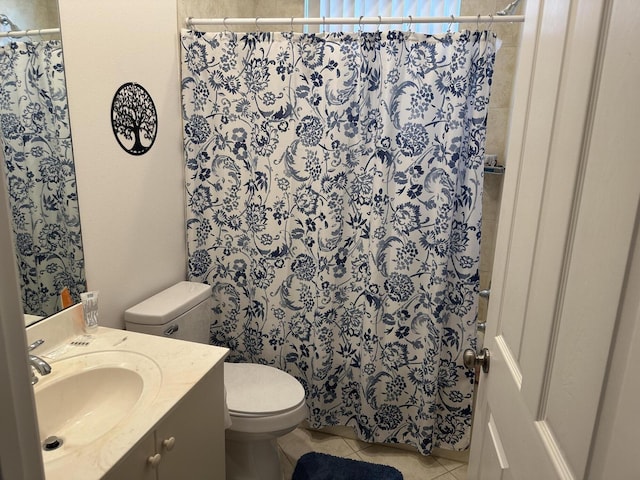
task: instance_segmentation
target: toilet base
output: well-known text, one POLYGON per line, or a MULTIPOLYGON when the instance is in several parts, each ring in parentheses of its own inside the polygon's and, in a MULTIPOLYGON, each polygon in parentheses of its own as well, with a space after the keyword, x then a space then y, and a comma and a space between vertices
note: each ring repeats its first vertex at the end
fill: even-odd
POLYGON ((283 480, 283 473, 281 468, 276 438, 269 438, 238 441, 227 438, 225 443, 226 455, 226 480, 283 480))

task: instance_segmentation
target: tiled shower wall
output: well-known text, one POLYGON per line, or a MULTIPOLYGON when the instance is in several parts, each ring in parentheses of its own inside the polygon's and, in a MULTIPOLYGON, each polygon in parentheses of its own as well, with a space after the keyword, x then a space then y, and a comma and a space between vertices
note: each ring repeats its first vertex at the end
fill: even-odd
MULTIPOLYGON (((518 50, 521 24, 505 24, 497 23, 490 26, 502 42, 497 54, 488 119, 486 153, 498 155, 498 164, 505 164, 506 142, 510 117, 511 94, 518 50)), ((180 27, 184 27, 184 19, 188 17, 212 18, 237 17, 303 17, 304 0, 222 0, 218 1, 204 0, 178 0, 178 22, 180 27)), ((503 175, 485 174, 484 186, 482 240, 480 271, 480 289, 489 288, 492 271, 497 223, 501 197, 503 175)), ((502 9, 512 0, 462 0, 460 15, 490 15, 502 9)), ((486 319, 487 301, 480 298, 479 323, 486 319)), ((274 31, 291 29, 289 25, 263 28, 274 31)), ((463 24, 461 28, 476 29, 476 24, 463 24)), ((246 30, 247 26, 229 27, 229 30, 246 30)), ((481 29, 490 28, 487 23, 478 25, 481 29)), ((516 13, 520 13, 524 10, 522 4, 516 13)), ((298 31, 301 27, 295 26, 298 31)))
MULTIPOLYGON (((22 0, 3 0, 0 6, 0 13, 6 14, 16 25, 22 29, 32 29, 55 28, 59 27, 59 22, 57 4, 57 0, 32 0, 28 1, 22 0)), ((60 38, 56 35, 54 38, 60 38)))
MULTIPOLYGON (((489 108, 486 147, 486 154, 497 154, 499 164, 506 165, 506 143, 510 122, 512 89, 519 46, 521 24, 497 23, 490 26, 502 43, 497 53, 489 108)), ((484 181, 483 214, 480 271, 480 289, 489 289, 492 274, 498 217, 502 193, 503 175, 485 174, 484 181)), ((492 14, 504 8, 512 0, 462 0, 461 15, 475 16, 492 14)), ((486 321, 487 300, 481 298, 478 322, 486 321)), ((524 13, 524 2, 522 2, 515 14, 524 13)), ((477 28, 472 24, 467 24, 465 28, 477 28)), ((481 24, 480 28, 489 28, 488 24, 481 24)))
MULTIPOLYGON (((178 0, 178 21, 180 28, 184 28, 184 19, 188 17, 201 18, 246 17, 252 18, 259 17, 283 17, 287 18, 304 16, 304 0, 188 0, 178 0)), ((270 26, 263 30, 278 31, 287 31, 291 29, 290 24, 281 26, 270 26)), ((247 31, 247 25, 237 27, 228 27, 232 31, 247 31)), ((294 30, 301 31, 302 26, 297 26, 294 30)), ((217 26, 210 29, 217 30, 217 26)))

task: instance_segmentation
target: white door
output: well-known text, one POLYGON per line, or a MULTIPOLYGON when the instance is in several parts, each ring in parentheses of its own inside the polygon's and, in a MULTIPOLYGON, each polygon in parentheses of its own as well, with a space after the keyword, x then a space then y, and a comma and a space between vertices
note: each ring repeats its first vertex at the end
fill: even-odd
POLYGON ((638 153, 640 98, 640 52, 632 40, 640 29, 640 3, 636 0, 528 0, 516 85, 507 166, 497 242, 485 342, 491 356, 489 373, 480 373, 468 480, 622 478, 614 472, 605 477, 593 476, 593 439, 603 418, 599 417, 601 398, 605 391, 613 335, 622 302, 632 242, 636 241, 640 192, 640 157, 638 153))

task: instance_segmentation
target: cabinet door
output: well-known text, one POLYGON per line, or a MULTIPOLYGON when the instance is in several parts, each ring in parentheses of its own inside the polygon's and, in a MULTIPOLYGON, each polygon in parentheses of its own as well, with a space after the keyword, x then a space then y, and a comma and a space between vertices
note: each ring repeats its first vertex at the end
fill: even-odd
POLYGON ((151 466, 148 462, 149 457, 154 455, 155 443, 155 439, 154 432, 150 432, 123 458, 103 477, 103 480, 121 480, 125 479, 146 480, 156 480, 156 469, 151 466))
POLYGON ((158 426, 156 430, 156 451, 163 456, 158 468, 158 480, 173 480, 181 478, 225 480, 224 416, 223 366, 221 362, 199 382, 190 391, 158 426))

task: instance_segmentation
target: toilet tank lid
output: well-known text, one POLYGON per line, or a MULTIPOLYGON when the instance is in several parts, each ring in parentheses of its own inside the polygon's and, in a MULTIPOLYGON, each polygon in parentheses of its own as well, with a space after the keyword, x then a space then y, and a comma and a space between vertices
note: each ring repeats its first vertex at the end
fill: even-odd
POLYGON ((125 311, 124 318, 126 322, 149 325, 162 325, 176 318, 211 296, 211 286, 206 284, 194 282, 182 281, 158 293, 125 311))

